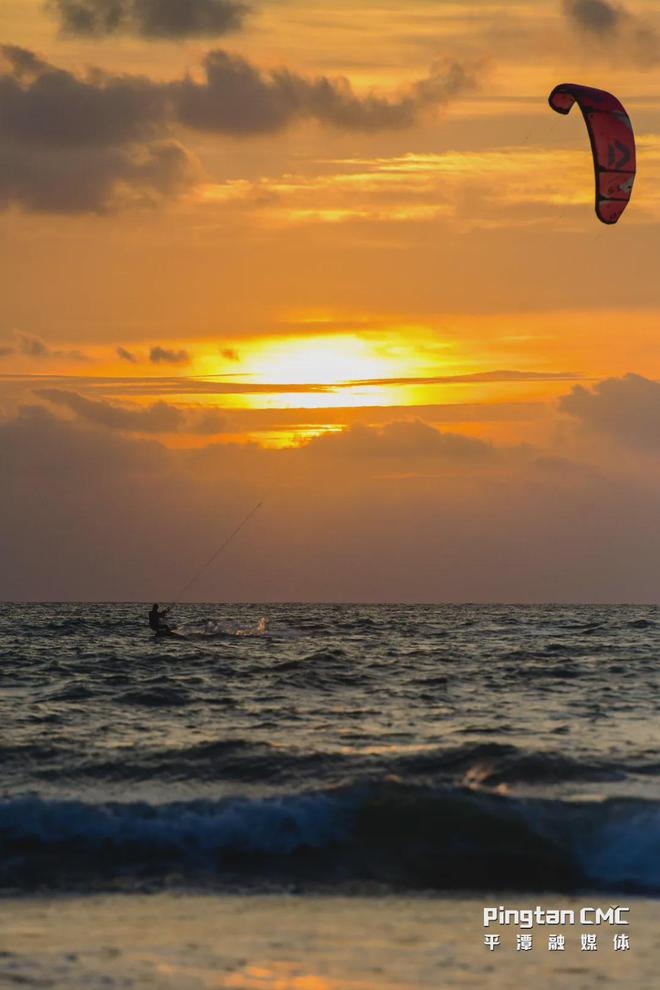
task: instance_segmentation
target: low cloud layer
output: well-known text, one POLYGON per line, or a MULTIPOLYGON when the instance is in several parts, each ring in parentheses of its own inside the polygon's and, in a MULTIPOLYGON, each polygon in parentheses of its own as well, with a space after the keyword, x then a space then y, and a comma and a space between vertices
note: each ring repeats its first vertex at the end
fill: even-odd
POLYGON ((125 437, 122 430, 91 422, 100 411, 84 406, 86 420, 71 422, 33 405, 0 422, 0 460, 3 465, 0 594, 4 600, 156 600, 170 598, 184 575, 193 573, 257 500, 264 499, 263 510, 215 568, 195 588, 195 597, 212 600, 449 601, 643 601, 655 597, 660 580, 660 481, 648 473, 643 481, 628 476, 615 459, 605 476, 560 458, 508 457, 498 446, 482 451, 477 441, 432 432, 426 423, 385 424, 382 430, 352 431, 296 449, 269 451, 247 444, 214 443, 198 450, 169 450, 156 441, 125 437))
POLYGON ((208 53, 203 63, 204 76, 200 81, 190 76, 166 83, 139 76, 114 75, 94 69, 83 76, 52 66, 28 50, 7 45, 0 48, 0 137, 4 153, 0 162, 0 207, 15 203, 27 209, 57 212, 106 211, 133 204, 151 203, 176 196, 195 182, 200 170, 178 136, 187 129, 232 136, 277 132, 299 121, 312 120, 347 131, 372 132, 410 127, 424 111, 442 106, 478 85, 479 66, 449 61, 435 65, 429 75, 398 96, 387 98, 376 93, 356 94, 347 80, 302 76, 285 69, 263 72, 243 58, 219 50, 208 53))
POLYGON ((242 26, 248 10, 246 5, 235 0, 49 0, 48 7, 58 18, 62 30, 65 34, 99 38, 121 34, 127 34, 149 39, 162 39, 181 40, 186 38, 219 36, 238 29, 242 26))

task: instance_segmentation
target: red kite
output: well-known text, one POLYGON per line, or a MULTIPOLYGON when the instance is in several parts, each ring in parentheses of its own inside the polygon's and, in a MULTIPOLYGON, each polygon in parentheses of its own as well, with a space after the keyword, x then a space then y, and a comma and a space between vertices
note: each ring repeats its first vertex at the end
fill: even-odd
POLYGON ((555 87, 549 97, 549 105, 559 113, 568 114, 575 101, 580 106, 588 131, 594 160, 596 194, 595 209, 597 216, 605 224, 615 224, 629 201, 636 170, 635 140, 630 119, 623 106, 615 96, 606 91, 581 85, 565 83, 555 87))

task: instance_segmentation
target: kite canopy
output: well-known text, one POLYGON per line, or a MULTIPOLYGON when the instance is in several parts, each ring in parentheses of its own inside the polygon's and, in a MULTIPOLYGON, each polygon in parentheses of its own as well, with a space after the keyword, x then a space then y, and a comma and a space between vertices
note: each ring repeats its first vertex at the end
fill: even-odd
POLYGON ((616 223, 630 199, 636 168, 635 142, 631 122, 623 106, 615 96, 606 91, 581 85, 565 83, 555 87, 549 97, 549 104, 557 113, 568 114, 575 101, 581 109, 589 134, 594 161, 596 192, 595 210, 598 217, 603 223, 610 224, 616 223))

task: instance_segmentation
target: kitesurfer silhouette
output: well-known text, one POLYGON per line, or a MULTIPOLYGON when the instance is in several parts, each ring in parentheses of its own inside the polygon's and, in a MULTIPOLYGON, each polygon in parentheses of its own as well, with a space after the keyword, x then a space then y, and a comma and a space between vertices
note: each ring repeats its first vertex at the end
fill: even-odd
POLYGON ((173 628, 163 621, 164 617, 168 615, 170 609, 159 610, 159 606, 156 602, 148 614, 149 624, 150 628, 155 632, 161 634, 169 634, 173 628))

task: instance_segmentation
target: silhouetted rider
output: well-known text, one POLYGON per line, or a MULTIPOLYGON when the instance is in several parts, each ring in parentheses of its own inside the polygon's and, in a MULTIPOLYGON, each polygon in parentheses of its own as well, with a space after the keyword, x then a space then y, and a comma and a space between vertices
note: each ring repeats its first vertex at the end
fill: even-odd
POLYGON ((163 621, 168 614, 170 609, 159 610, 159 605, 155 603, 149 613, 149 624, 151 629, 157 633, 167 633, 171 631, 171 627, 163 621))

